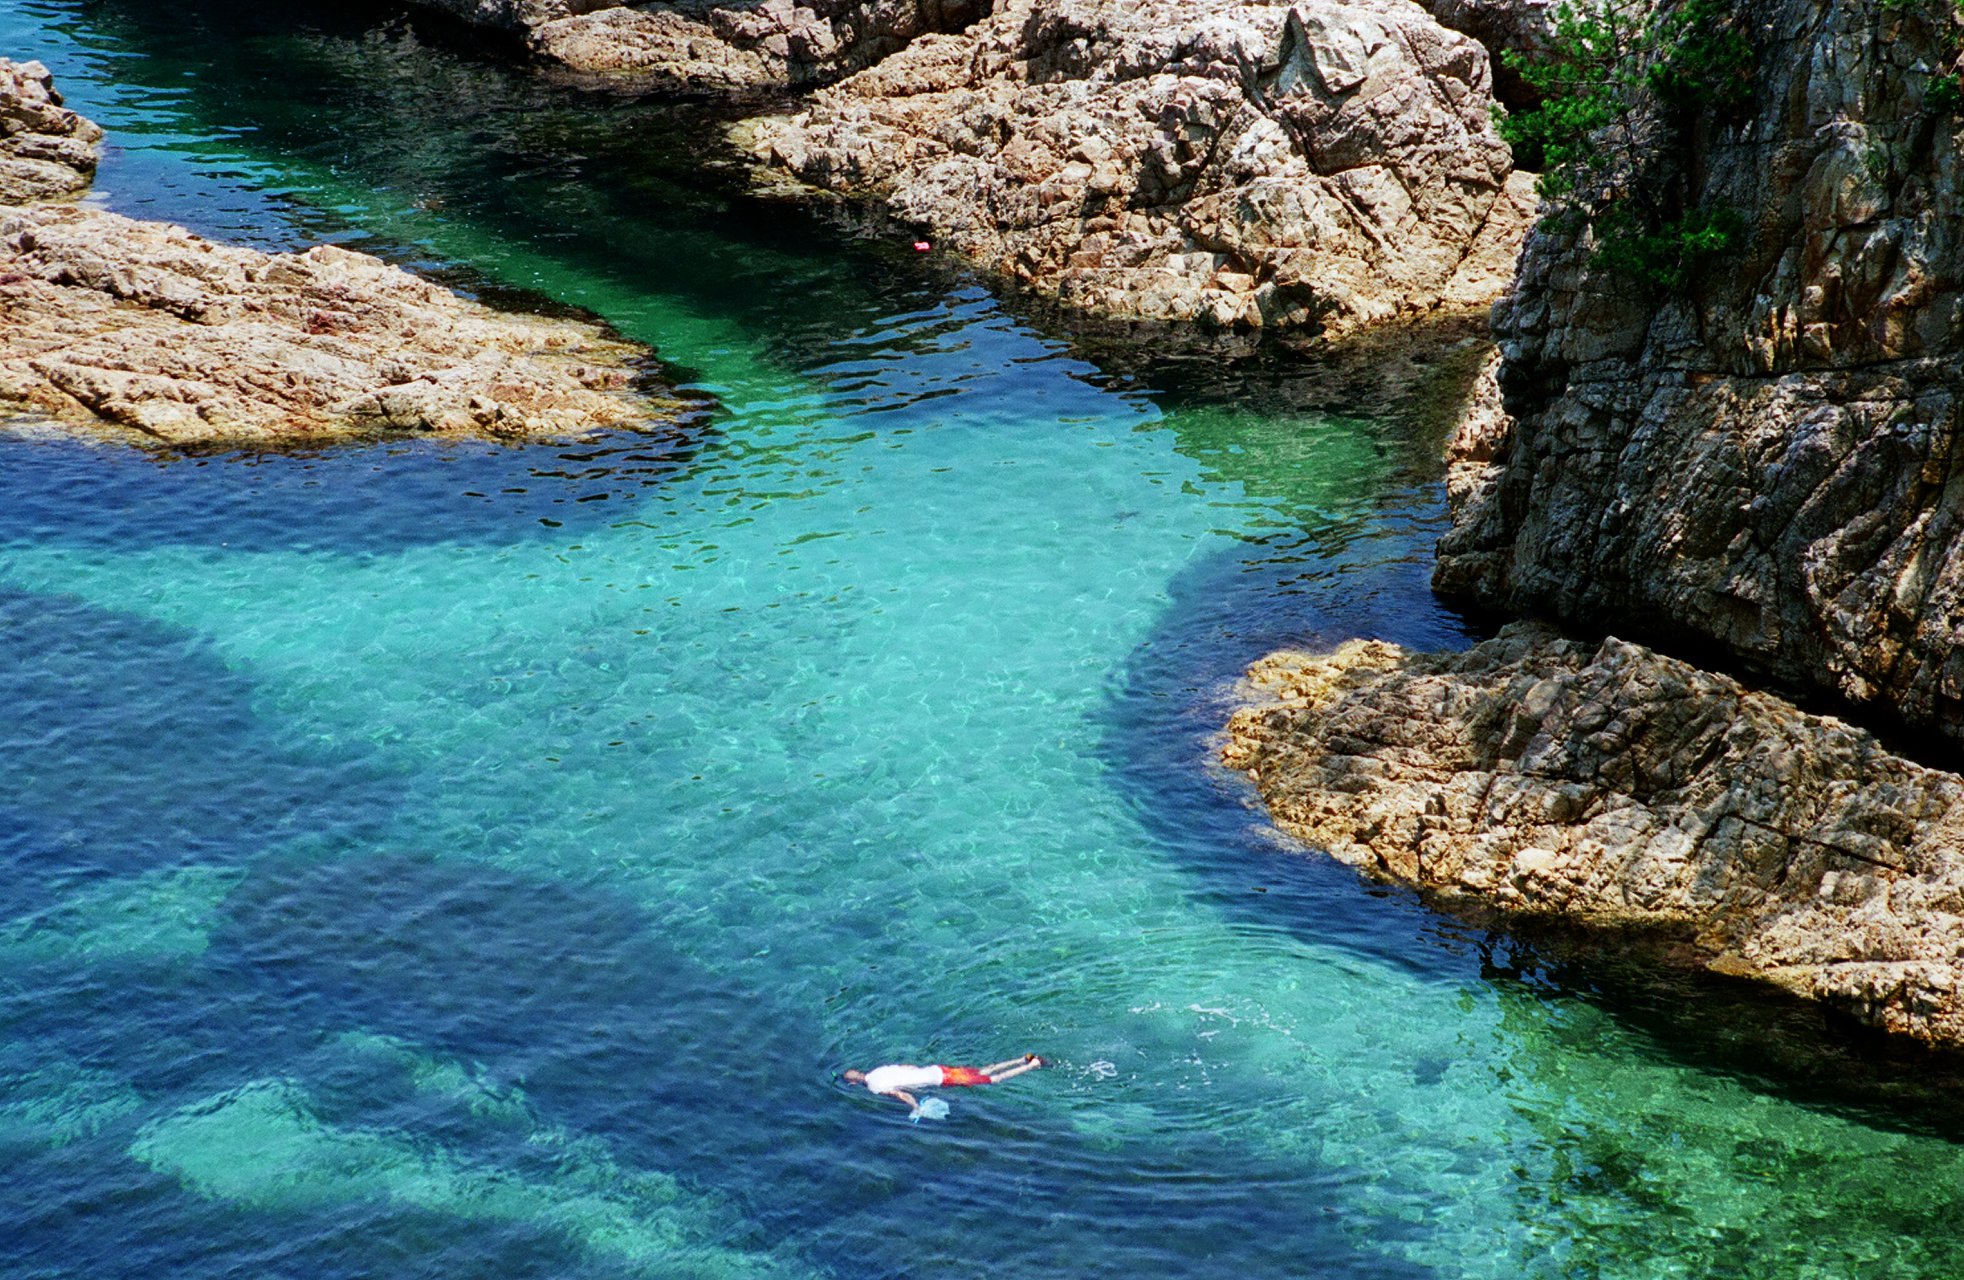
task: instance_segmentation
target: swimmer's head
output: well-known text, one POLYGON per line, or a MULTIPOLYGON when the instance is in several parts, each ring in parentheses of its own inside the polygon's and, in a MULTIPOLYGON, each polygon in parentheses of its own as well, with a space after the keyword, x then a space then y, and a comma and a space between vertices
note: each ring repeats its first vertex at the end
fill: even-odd
POLYGON ((842 1075, 843 1080, 852 1084, 861 1084, 865 1082, 866 1076, 864 1072, 856 1069, 848 1069, 842 1075))

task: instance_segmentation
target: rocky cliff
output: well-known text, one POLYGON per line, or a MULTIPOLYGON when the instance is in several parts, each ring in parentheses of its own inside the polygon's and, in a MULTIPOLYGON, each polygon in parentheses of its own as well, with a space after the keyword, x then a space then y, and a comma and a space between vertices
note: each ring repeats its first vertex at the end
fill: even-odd
POLYGON ((330 246, 280 256, 215 243, 176 227, 56 202, 9 208, 23 197, 86 188, 99 129, 60 107, 44 67, 0 61, 0 123, 30 122, 0 140, 0 177, 25 176, 0 194, 0 414, 112 430, 163 443, 287 443, 355 433, 407 431, 513 438, 581 435, 608 428, 669 428, 690 414, 646 376, 650 353, 582 322, 497 312, 365 255, 330 246))
POLYGON ((755 154, 815 186, 878 201, 950 246, 1020 282, 1094 313, 1225 326, 1340 332, 1484 309, 1506 284, 1532 207, 1531 184, 1494 130, 1488 53, 1407 0, 1252 2, 1245 0, 1007 0, 966 33, 924 37, 882 63, 816 95, 799 114, 750 122, 737 136, 755 154))
POLYGON ((1599 262, 1589 236, 1545 224, 1528 239, 1518 281, 1496 313, 1504 425, 1467 440, 1497 458, 1494 474, 1473 485, 1442 548, 1435 584, 1442 592, 1501 612, 1541 614, 1582 628, 1631 627, 1654 641, 1715 652, 1741 670, 1828 693, 1957 740, 1964 737, 1964 474, 1958 449, 1964 373, 1964 182, 1952 72, 1960 46, 1957 18, 1944 0, 1760 0, 1751 10, 1757 67, 1751 107, 1737 122, 1690 131, 1682 148, 1645 161, 1683 174, 1689 205, 1737 211, 1747 230, 1736 250, 1710 259, 1681 290, 1647 289, 1599 262))
POLYGON ((1537 614, 1589 634, 1632 633, 1750 678, 1830 695, 1859 716, 1921 728, 1922 763, 1893 754, 1864 731, 1635 643, 1569 641, 1542 627, 1516 627, 1465 655, 1411 655, 1363 642, 1323 655, 1281 655, 1256 667, 1257 700, 1234 718, 1224 758, 1251 773, 1278 823, 1373 873, 1488 908, 1664 937, 1663 958, 1762 978, 1925 1042, 1964 1048, 1964 780, 1946 769, 1964 732, 1963 474, 1958 454, 1964 303, 1959 153, 1963 25, 1946 0, 1757 0, 1734 9, 1752 45, 1752 91, 1737 111, 1659 128, 1656 103, 1636 112, 1638 148, 1629 181, 1685 210, 1725 211, 1740 230, 1731 247, 1682 274, 1632 275, 1578 218, 1548 218, 1527 237, 1518 278, 1494 314, 1500 349, 1456 439, 1447 489, 1455 515, 1434 575, 1440 591, 1502 614, 1537 614))

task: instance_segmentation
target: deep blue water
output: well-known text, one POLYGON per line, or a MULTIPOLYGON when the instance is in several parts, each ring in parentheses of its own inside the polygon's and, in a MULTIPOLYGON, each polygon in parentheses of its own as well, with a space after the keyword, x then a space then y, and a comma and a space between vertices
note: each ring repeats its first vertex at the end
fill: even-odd
POLYGON ((364 10, 16 0, 0 10, 6 52, 48 61, 72 102, 112 131, 97 200, 270 249, 333 238, 493 298, 587 308, 656 350, 705 411, 671 433, 522 448, 403 441, 297 454, 160 455, 18 428, 0 444, 0 1097, 0 1276, 869 1276, 1942 1276, 1964 1268, 1952 1201, 1963 1165, 1947 1119, 1887 1098, 1899 1071, 1850 1088, 1847 1044, 1805 1069, 1820 1029, 1746 1015, 1720 993, 1632 986, 1463 927, 1271 835, 1246 785, 1211 764, 1235 677, 1264 651, 1367 634, 1435 648, 1471 638, 1424 586, 1442 516, 1432 443, 1384 419, 1309 411, 1286 363, 1108 373, 953 265, 743 191, 702 108, 587 98, 526 83, 478 52, 364 10), (835 1077, 885 1060, 989 1061, 1032 1049, 1056 1064, 995 1089, 956 1093, 948 1120, 918 1125, 835 1077))

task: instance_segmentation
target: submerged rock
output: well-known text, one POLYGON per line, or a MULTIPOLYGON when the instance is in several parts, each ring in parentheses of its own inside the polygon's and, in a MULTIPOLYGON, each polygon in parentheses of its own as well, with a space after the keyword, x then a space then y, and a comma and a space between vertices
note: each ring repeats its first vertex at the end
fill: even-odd
POLYGON ((1600 263, 1593 241, 1560 224, 1537 228, 1523 253, 1519 282, 1496 310, 1505 428, 1465 435, 1496 464, 1491 477, 1469 485, 1434 575, 1439 591, 1489 608, 1697 646, 1737 668, 1813 688, 1964 743, 1964 473, 1959 467, 1964 398, 1964 157, 1954 96, 1961 22, 1948 5, 1872 0, 1775 0, 1749 23, 1757 69, 1749 111, 1687 131, 1681 145, 1642 157, 1661 183, 1682 182, 1684 207, 1731 212, 1742 229, 1736 249, 1705 261, 1681 289, 1650 288, 1600 263))
POLYGON ((1239 0, 1009 0, 964 34, 925 36, 881 63, 817 94, 798 115, 749 121, 735 132, 742 147, 815 187, 882 202, 902 219, 934 230, 943 242, 1016 280, 1093 313, 1234 327, 1282 327, 1339 334, 1372 325, 1482 310, 1504 289, 1533 206, 1532 187, 1495 131, 1487 52, 1405 0, 1269 3, 1239 0))
POLYGON ((1677 959, 1732 974, 1756 976, 1840 1009, 1873 1026, 1935 1044, 1964 1046, 1964 779, 1894 756, 1868 733, 1619 639, 1584 645, 1532 624, 1517 624, 1464 654, 1412 654, 1376 641, 1353 641, 1328 654, 1277 654, 1256 665, 1250 678, 1268 699, 1234 714, 1223 759, 1252 776, 1276 821, 1288 832, 1372 874, 1506 912, 1560 916, 1586 926, 1662 932, 1677 939, 1677 959))
POLYGON ((645 395, 635 385, 647 353, 586 323, 497 312, 365 255, 327 245, 281 256, 216 244, 177 227, 71 206, 45 206, 0 213, 0 406, 73 423, 110 423, 167 443, 304 441, 335 434, 388 430, 519 438, 671 424, 681 413, 679 402, 645 395))
POLYGON ((67 198, 88 189, 97 166, 97 147, 103 135, 99 126, 64 107, 47 68, 38 62, 19 63, 0 57, 0 204, 12 205, 67 198))

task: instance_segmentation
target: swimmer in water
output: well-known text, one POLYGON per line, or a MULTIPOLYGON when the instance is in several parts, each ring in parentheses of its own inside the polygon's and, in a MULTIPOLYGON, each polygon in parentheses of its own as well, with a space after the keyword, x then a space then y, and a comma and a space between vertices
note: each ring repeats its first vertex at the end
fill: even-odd
POLYGON ((918 1111, 919 1102, 910 1090, 939 1087, 972 1086, 998 1083, 1033 1069, 1047 1065, 1044 1059, 1034 1054, 1026 1055, 980 1068, 958 1066, 893 1064, 880 1066, 868 1071, 846 1070, 842 1079, 853 1084, 861 1084, 877 1095, 893 1097, 918 1111))

